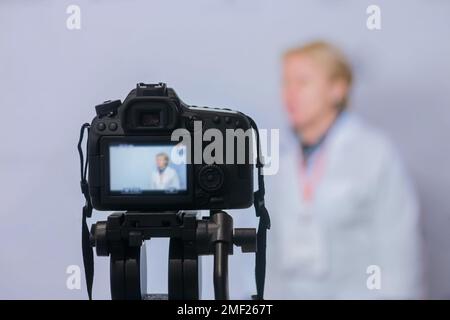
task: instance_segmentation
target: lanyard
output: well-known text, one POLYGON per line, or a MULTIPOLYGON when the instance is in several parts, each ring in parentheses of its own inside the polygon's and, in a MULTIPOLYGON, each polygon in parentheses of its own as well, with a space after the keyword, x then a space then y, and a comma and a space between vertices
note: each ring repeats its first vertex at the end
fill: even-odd
POLYGON ((314 199, 315 193, 318 186, 323 176, 325 167, 325 149, 323 145, 319 149, 315 155, 312 155, 314 161, 310 165, 309 169, 306 160, 302 157, 300 157, 299 166, 300 179, 302 184, 302 197, 304 202, 309 203, 314 199))
POLYGON ((326 134, 325 138, 318 147, 318 148, 311 156, 311 162, 309 166, 307 162, 301 153, 300 154, 299 168, 300 180, 302 184, 302 198, 305 203, 310 204, 314 198, 318 186, 324 174, 325 168, 325 155, 329 139, 336 129, 344 123, 348 117, 346 112, 341 112, 336 119, 329 130, 326 134))

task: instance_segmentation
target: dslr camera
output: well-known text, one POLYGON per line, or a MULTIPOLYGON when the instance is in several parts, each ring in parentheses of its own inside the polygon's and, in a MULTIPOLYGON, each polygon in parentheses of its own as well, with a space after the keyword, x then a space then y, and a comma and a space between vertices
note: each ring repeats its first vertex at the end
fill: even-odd
POLYGON ((151 84, 140 83, 128 95, 124 101, 107 101, 96 107, 97 115, 91 123, 88 141, 88 160, 89 166, 88 185, 93 207, 98 210, 135 210, 158 211, 163 210, 236 209, 250 207, 253 203, 253 164, 251 123, 245 114, 227 109, 191 106, 184 103, 172 88, 168 88, 165 83, 151 84))
POLYGON ((83 208, 82 249, 88 295, 91 300, 94 271, 93 246, 98 256, 110 256, 110 279, 112 299, 141 299, 148 295, 146 291, 145 241, 158 237, 170 238, 168 273, 168 299, 200 299, 200 269, 199 256, 214 255, 214 289, 216 299, 228 299, 228 255, 233 254, 233 246, 239 246, 243 252, 255 252, 255 276, 258 299, 263 299, 265 272, 266 231, 270 228, 270 219, 264 204, 264 187, 258 130, 255 122, 245 114, 231 110, 186 105, 165 83, 151 84, 139 83, 128 95, 124 101, 108 101, 96 106, 96 116, 93 121, 82 125, 78 145, 81 173, 81 190, 87 202, 83 208), (259 220, 258 232, 253 228, 234 228, 232 216, 222 210, 246 208, 255 206, 255 212, 259 220), (89 230, 87 220, 92 214, 93 209, 104 211, 117 210, 124 212, 114 212, 104 221, 97 221, 89 230), (198 219, 197 215, 189 210, 209 209, 209 216, 198 219), (88 130, 86 162, 82 147, 83 135, 88 130), (253 180, 254 165, 257 169, 258 190, 254 192, 253 180), (256 155, 253 159, 253 133, 256 138, 256 155))

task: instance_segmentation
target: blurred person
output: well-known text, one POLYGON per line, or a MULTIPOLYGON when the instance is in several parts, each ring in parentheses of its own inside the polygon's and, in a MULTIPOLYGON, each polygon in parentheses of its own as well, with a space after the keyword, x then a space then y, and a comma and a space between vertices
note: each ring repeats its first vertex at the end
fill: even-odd
POLYGON ((180 189, 180 181, 177 173, 174 168, 169 167, 169 156, 165 153, 160 153, 156 155, 156 171, 152 175, 151 188, 155 190, 176 190, 180 189))
POLYGON ((284 54, 282 62, 282 98, 294 134, 284 151, 281 145, 280 170, 268 187, 268 207, 272 213, 272 228, 268 235, 268 253, 266 289, 266 297, 278 299, 384 299, 423 298, 418 201, 408 176, 395 148, 381 132, 371 127, 347 110, 347 102, 352 80, 351 68, 342 53, 336 48, 324 42, 315 42, 288 51, 284 54))

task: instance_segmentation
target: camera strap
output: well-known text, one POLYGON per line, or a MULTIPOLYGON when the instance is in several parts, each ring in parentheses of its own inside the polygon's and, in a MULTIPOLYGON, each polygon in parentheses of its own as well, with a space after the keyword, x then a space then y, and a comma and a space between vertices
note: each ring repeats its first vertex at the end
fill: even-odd
POLYGON ((83 262, 85 271, 86 283, 89 300, 92 300, 92 290, 94 274, 94 265, 93 250, 90 244, 90 234, 87 222, 87 218, 90 218, 92 214, 92 204, 90 198, 87 178, 88 155, 86 151, 86 161, 84 161, 82 146, 83 138, 86 130, 89 134, 90 125, 86 123, 81 126, 78 149, 80 160, 81 177, 80 184, 82 193, 85 198, 85 205, 82 210, 82 246, 83 262))
POLYGON ((247 116, 252 127, 255 132, 256 138, 257 149, 256 164, 258 176, 258 190, 254 194, 254 204, 256 216, 259 217, 259 222, 257 234, 257 250, 255 256, 255 277, 257 294, 252 298, 256 300, 264 300, 264 292, 266 268, 266 253, 267 231, 270 227, 270 217, 268 211, 265 206, 264 195, 265 197, 265 190, 263 170, 264 165, 261 153, 260 138, 258 128, 255 121, 251 118, 247 116))

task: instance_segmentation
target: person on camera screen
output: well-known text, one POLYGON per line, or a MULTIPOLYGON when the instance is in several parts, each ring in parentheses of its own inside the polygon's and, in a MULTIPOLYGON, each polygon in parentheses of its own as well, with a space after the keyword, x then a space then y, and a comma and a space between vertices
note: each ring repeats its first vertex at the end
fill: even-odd
POLYGON ((177 173, 174 169, 169 166, 170 159, 167 153, 161 152, 156 155, 156 170, 152 173, 151 182, 151 190, 180 190, 180 181, 177 173))

